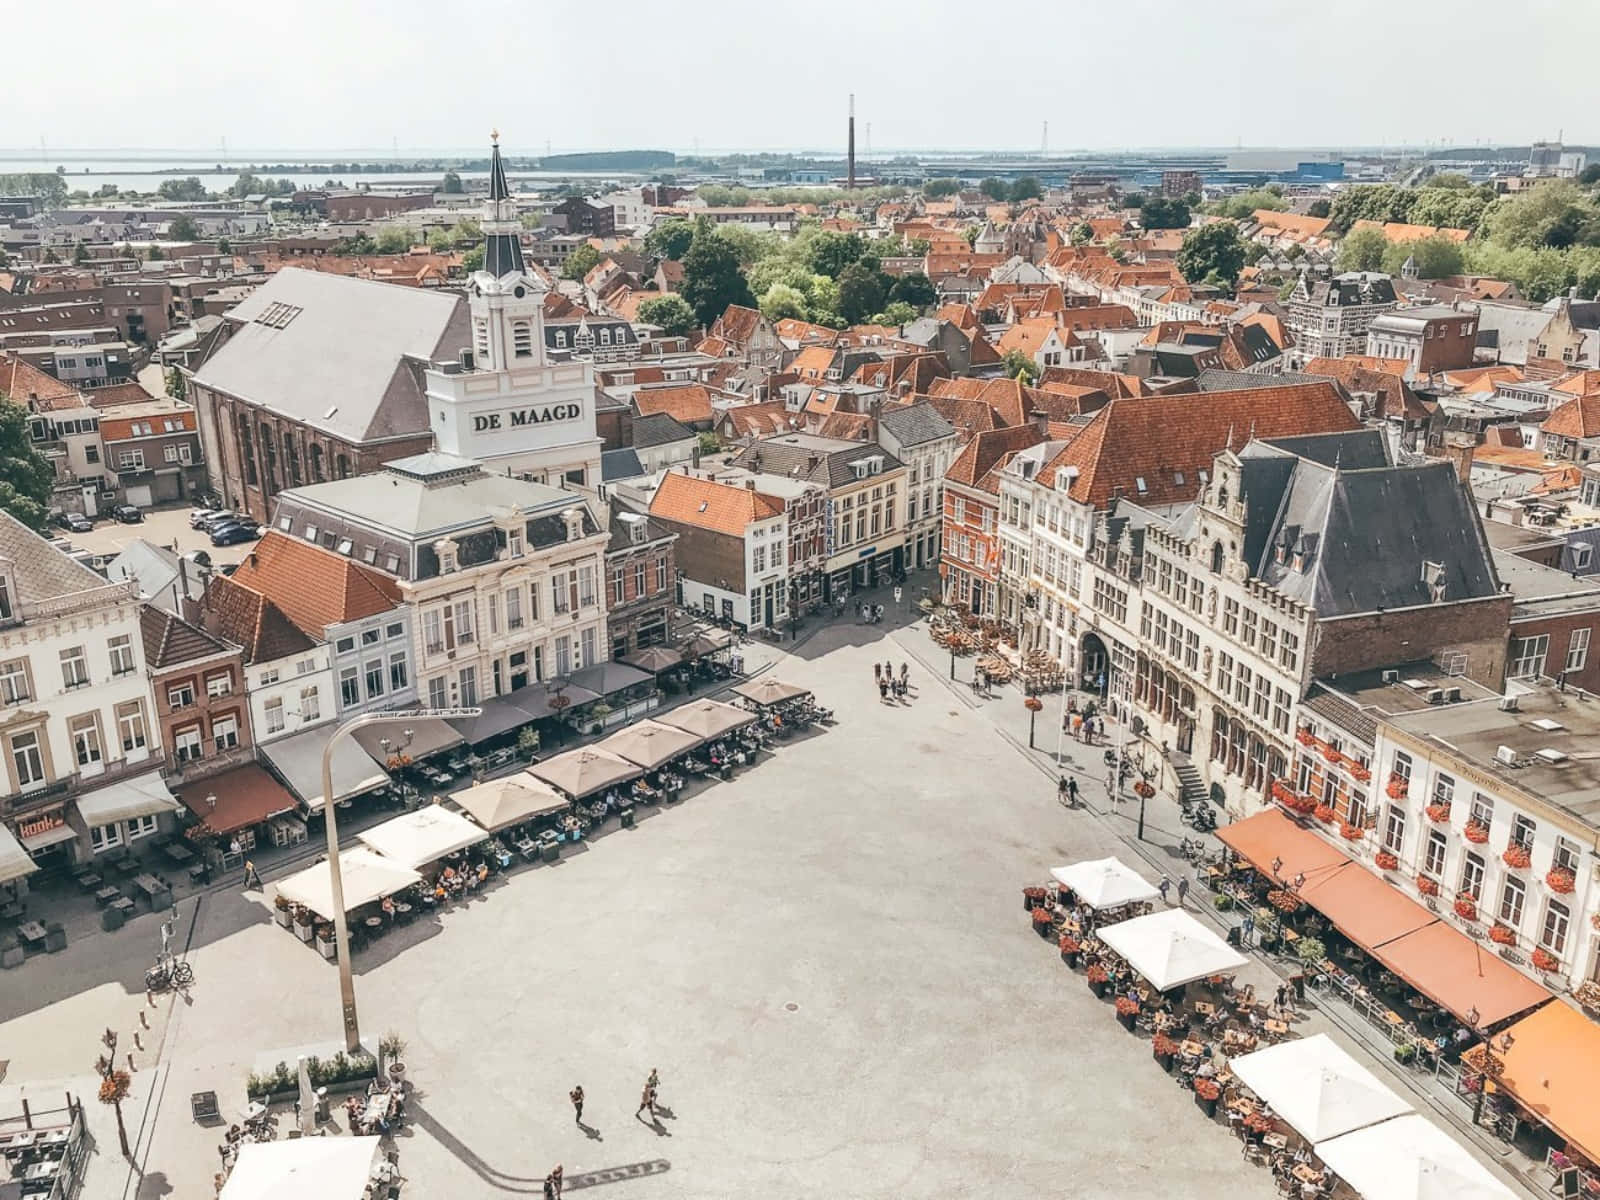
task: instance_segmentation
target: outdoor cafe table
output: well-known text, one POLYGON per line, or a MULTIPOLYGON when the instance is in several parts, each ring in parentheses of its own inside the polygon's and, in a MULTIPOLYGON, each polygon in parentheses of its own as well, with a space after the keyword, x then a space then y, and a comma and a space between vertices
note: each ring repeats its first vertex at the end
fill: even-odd
POLYGON ((45 927, 39 921, 32 921, 21 924, 18 928, 19 935, 26 943, 43 943, 46 935, 45 927))
POLYGON ((170 889, 153 875, 146 873, 135 876, 132 881, 134 885, 148 897, 153 906, 158 906, 166 899, 170 899, 170 889))
POLYGON ((165 846, 163 851, 170 860, 181 865, 194 857, 193 852, 179 842, 172 842, 165 846))
POLYGON ((98 888, 93 895, 97 904, 103 907, 111 903, 121 896, 120 889, 110 885, 98 888))
POLYGON ((113 908, 126 914, 131 912, 135 906, 134 902, 131 898, 120 895, 110 903, 109 907, 113 908))
POLYGON ((103 881, 101 876, 92 872, 84 872, 74 877, 83 890, 92 892, 101 887, 103 881))

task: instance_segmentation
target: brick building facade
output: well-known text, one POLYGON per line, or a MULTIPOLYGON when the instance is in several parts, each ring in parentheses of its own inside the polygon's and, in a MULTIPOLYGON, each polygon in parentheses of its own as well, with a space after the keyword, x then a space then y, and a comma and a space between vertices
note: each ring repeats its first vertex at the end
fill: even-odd
POLYGON ((651 646, 671 644, 673 636, 673 616, 676 605, 676 573, 675 536, 666 526, 644 515, 613 508, 610 525, 611 536, 605 555, 607 628, 611 643, 611 659, 617 660, 651 646))

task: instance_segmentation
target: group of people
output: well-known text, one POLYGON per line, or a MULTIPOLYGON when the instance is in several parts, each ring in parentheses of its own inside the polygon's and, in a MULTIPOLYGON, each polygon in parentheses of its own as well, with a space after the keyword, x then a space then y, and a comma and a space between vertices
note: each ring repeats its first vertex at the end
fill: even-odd
POLYGON ((1098 744, 1098 740, 1104 736, 1105 728, 1104 717, 1100 715, 1094 701, 1089 701, 1081 711, 1078 707, 1076 696, 1068 696, 1068 705, 1063 727, 1065 732, 1070 732, 1074 739, 1093 745, 1098 744))
POLYGON ((887 703, 891 698, 897 701, 906 699, 909 693, 908 672, 908 665, 904 662, 900 665, 899 674, 895 674, 892 662, 886 661, 882 664, 874 663, 875 682, 880 694, 880 701, 887 703))
MULTIPOLYGON (((660 1078, 658 1069, 652 1068, 643 1086, 640 1103, 635 1112, 635 1117, 647 1109, 654 1120, 657 1110, 660 1078)), ((577 1084, 569 1093, 569 1099, 574 1109, 576 1123, 583 1126, 583 1113, 586 1097, 582 1084, 577 1084)))
POLYGON ((863 623, 872 624, 881 623, 883 617, 884 609, 882 605, 863 602, 858 608, 858 616, 863 623))

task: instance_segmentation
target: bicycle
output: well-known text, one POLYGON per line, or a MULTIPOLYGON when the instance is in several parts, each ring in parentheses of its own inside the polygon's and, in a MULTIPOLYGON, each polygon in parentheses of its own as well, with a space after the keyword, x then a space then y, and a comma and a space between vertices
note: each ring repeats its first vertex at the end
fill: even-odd
POLYGON ((165 990, 170 987, 182 988, 194 982, 193 967, 185 961, 174 959, 163 959, 145 973, 146 989, 153 992, 165 990))

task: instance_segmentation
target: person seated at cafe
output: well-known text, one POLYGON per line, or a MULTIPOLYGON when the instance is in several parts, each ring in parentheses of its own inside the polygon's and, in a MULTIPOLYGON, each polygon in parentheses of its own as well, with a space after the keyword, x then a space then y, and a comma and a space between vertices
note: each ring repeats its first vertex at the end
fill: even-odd
POLYGON ((488 866, 483 863, 479 863, 477 870, 477 879, 479 886, 486 882, 489 874, 488 866))
POLYGON ((384 897, 380 906, 381 911, 386 918, 392 921, 395 915, 395 904, 392 897, 384 897))

